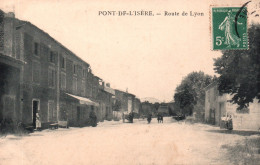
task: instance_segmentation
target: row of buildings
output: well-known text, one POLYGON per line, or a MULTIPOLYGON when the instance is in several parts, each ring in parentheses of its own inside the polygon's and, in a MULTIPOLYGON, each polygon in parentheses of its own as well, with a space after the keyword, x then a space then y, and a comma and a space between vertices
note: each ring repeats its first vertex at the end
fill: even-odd
POLYGON ((91 66, 45 32, 29 22, 20 20, 15 17, 14 13, 6 13, 0 10, 0 68, 1 72, 0 77, 0 122, 2 123, 7 121, 17 123, 31 124, 35 127, 37 114, 38 114, 43 128, 47 128, 51 123, 56 123, 59 121, 68 121, 70 126, 83 126, 88 124, 90 111, 94 110, 97 115, 98 121, 110 120, 114 117, 120 119, 123 112, 139 112, 140 100, 133 95, 127 92, 114 89, 111 88, 109 83, 105 83, 101 78, 92 73, 91 66), (120 105, 116 110, 117 113, 113 113, 115 102, 120 103, 120 105))

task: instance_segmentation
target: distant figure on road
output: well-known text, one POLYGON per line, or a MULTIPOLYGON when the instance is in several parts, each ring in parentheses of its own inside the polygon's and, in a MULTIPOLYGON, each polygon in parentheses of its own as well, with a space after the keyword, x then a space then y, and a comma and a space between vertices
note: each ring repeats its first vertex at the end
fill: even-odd
POLYGON ((163 123, 163 115, 159 114, 157 116, 158 123, 163 123))
POLYGON ((148 123, 149 125, 152 119, 152 115, 150 114, 149 113, 147 119, 148 123))
POLYGON ((132 111, 130 114, 129 112, 128 118, 130 123, 134 123, 133 122, 134 115, 132 111))
POLYGON ((90 123, 92 127, 96 127, 97 125, 97 117, 94 110, 92 109, 89 115, 90 121, 90 123))
POLYGON ((232 130, 233 128, 232 116, 230 115, 229 114, 227 124, 227 128, 228 130, 232 130))

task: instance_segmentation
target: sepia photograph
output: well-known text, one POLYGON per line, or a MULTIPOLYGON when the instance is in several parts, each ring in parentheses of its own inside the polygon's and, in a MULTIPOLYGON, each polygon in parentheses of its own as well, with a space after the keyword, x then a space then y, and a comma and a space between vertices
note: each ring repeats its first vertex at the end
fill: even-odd
POLYGON ((260 0, 232 0, 228 1, 214 0, 205 1, 201 0, 89 0, 0 0, 0 165, 175 165, 260 165, 260 0))

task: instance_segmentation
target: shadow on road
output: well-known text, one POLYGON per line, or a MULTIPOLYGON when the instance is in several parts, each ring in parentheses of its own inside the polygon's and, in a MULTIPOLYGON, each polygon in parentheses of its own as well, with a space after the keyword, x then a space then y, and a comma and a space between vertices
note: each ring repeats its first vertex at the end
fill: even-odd
POLYGON ((247 136, 256 135, 260 135, 260 132, 256 131, 252 131, 240 130, 207 130, 208 132, 219 133, 230 134, 234 134, 242 136, 247 136))

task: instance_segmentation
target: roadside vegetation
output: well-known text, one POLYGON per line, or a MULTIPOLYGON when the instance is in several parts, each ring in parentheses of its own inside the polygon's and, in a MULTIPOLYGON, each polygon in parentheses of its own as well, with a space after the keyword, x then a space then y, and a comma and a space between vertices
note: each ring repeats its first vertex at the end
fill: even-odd
POLYGON ((221 146, 223 147, 221 148, 226 149, 226 158, 233 164, 250 164, 254 165, 259 164, 260 160, 260 136, 251 136, 253 137, 248 137, 242 141, 238 141, 235 145, 229 145, 227 144, 221 146))

